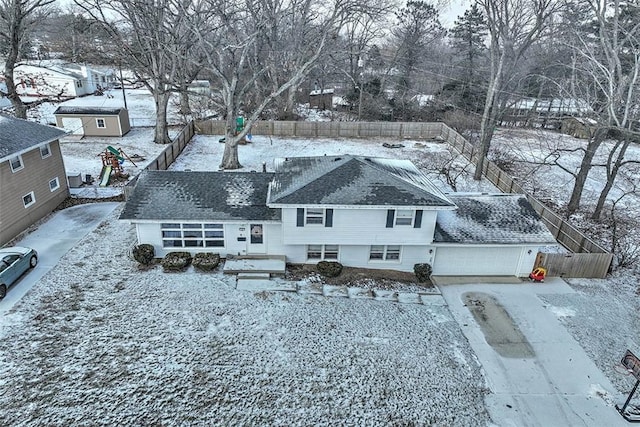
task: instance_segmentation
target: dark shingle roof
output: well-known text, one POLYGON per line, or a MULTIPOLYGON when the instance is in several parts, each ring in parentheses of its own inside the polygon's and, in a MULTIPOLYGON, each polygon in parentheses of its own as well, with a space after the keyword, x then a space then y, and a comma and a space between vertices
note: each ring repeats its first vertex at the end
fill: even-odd
POLYGON ((306 157, 275 159, 276 176, 271 186, 269 204, 326 205, 408 206, 421 206, 453 208, 454 204, 425 177, 410 161, 362 157, 346 155, 340 156, 306 157))
POLYGON ((448 195, 459 208, 454 211, 438 211, 434 241, 441 243, 480 243, 485 244, 556 243, 555 238, 549 231, 524 195, 500 194, 493 195, 448 195))
POLYGON ((273 173, 202 172, 161 171, 145 171, 139 176, 136 186, 119 219, 138 220, 191 220, 198 221, 221 220, 280 220, 280 210, 268 208, 265 204, 269 181, 273 178, 273 173))
POLYGON ((55 110, 54 115, 71 114, 78 115, 76 114, 99 115, 118 115, 122 108, 97 107, 75 106, 60 106, 55 110))
POLYGON ((2 114, 0 114, 0 160, 23 153, 41 144, 47 143, 55 140, 66 134, 66 132, 57 128, 36 123, 2 114))

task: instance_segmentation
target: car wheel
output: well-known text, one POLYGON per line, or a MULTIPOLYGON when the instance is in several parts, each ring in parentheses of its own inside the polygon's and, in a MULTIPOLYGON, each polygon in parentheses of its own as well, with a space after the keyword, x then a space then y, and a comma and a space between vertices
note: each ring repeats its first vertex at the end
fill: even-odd
POLYGON ((0 284, 0 299, 2 299, 4 298, 6 294, 7 288, 5 284, 0 284))
POLYGON ((30 267, 32 268, 36 267, 37 263, 37 258, 35 255, 30 258, 30 267))

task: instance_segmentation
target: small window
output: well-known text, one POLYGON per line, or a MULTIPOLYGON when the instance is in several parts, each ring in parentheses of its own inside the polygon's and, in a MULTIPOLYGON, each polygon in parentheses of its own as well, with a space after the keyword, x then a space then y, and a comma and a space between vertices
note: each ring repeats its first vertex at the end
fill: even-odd
POLYGON ((339 245, 307 245, 307 260, 338 260, 339 245))
POLYGON ((99 118, 96 119, 96 124, 97 128, 106 128, 106 124, 105 119, 99 118))
POLYGON ((324 222, 324 209, 311 208, 307 208, 309 209, 306 209, 306 219, 305 223, 308 224, 313 224, 322 225, 324 222))
POLYGON ((325 245, 324 250, 324 259, 337 260, 338 258, 338 245, 325 245))
POLYGON ((43 159, 48 157, 51 156, 51 152, 50 145, 48 144, 45 145, 40 147, 41 158, 43 158, 43 159))
POLYGON ((12 172, 16 172, 24 168, 23 162, 21 156, 17 156, 10 159, 10 164, 12 172))
POLYGON ((321 259, 322 257, 322 245, 308 245, 307 252, 307 259, 311 260, 314 259, 321 259))
POLYGON ((384 246, 378 245, 373 245, 375 246, 371 246, 370 253, 370 260, 380 260, 384 259, 384 246))
POLYGON ((24 206, 26 208, 34 204, 35 202, 35 196, 33 192, 31 192, 22 197, 24 206))
POLYGON ((370 260, 379 261, 397 261, 400 259, 400 255, 401 247, 396 245, 392 246, 375 245, 370 247, 370 260))
POLYGON ((308 245, 307 248, 307 260, 315 260, 330 259, 337 260, 339 247, 338 245, 308 245))
POLYGON ((250 242, 253 244, 263 244, 263 228, 262 224, 251 224, 250 227, 250 233, 251 237, 250 242))
POLYGON ((59 180, 58 177, 55 178, 49 181, 49 187, 51 192, 55 191, 60 188, 59 180))
POLYGON ((400 258, 400 246, 387 246, 385 256, 385 260, 399 260, 400 258))
POLYGON ((411 226, 413 223, 413 217, 414 215, 412 210, 397 210, 396 212, 396 216, 395 225, 407 225, 411 226))

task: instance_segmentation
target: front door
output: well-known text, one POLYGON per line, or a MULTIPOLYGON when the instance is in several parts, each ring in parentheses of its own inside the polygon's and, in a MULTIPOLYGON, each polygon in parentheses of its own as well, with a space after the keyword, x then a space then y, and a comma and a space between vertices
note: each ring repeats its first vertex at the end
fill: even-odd
POLYGON ((250 254, 264 254, 266 246, 265 243, 264 227, 263 224, 254 224, 249 224, 249 235, 248 248, 247 252, 250 254))

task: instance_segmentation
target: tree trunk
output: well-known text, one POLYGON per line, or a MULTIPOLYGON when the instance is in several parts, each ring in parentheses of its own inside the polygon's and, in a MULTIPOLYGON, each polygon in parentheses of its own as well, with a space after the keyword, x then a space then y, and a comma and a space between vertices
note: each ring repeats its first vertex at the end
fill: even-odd
POLYGON ((579 209, 581 197, 583 192, 587 177, 591 169, 593 159, 597 150, 603 141, 608 130, 599 127, 594 133, 588 144, 584 157, 582 159, 580 167, 575 179, 575 183, 572 192, 570 200, 567 206, 567 217, 573 214, 579 209))
POLYGON ((186 83, 185 85, 182 85, 179 98, 180 100, 180 114, 185 115, 190 115, 192 112, 190 106, 190 104, 188 90, 186 83))
POLYGON ((239 161, 238 152, 238 143, 240 138, 236 134, 236 114, 228 108, 226 122, 225 146, 222 161, 220 165, 221 169, 229 170, 238 169, 242 167, 239 161))
POLYGON ((296 94, 298 87, 296 84, 288 89, 286 97, 286 102, 284 108, 284 112, 285 116, 289 118, 290 120, 294 119, 295 102, 296 98, 296 94))
POLYGON ((481 181, 485 161, 497 122, 496 118, 497 116, 497 95, 502 83, 502 71, 505 60, 504 52, 500 57, 495 75, 487 91, 487 97, 481 122, 480 141, 480 147, 476 164, 476 168, 474 174, 474 180, 481 181))
POLYGON ((18 55, 19 42, 17 30, 12 33, 13 36, 5 64, 3 75, 4 77, 7 89, 7 97, 10 101, 14 110, 15 117, 23 119, 27 118, 26 111, 27 113, 27 108, 17 93, 14 78, 14 70, 18 55))
MULTIPOLYGON (((629 140, 624 141, 612 167, 611 164, 611 156, 607 165, 607 180, 603 189, 600 194, 595 208, 591 218, 595 220, 600 219, 608 194, 613 186, 620 168, 623 162, 626 151, 631 141, 629 140)), ((612 153, 615 152, 615 147, 612 153)))
POLYGON ((235 135, 227 133, 225 136, 225 145, 222 162, 220 166, 221 169, 230 170, 239 169, 243 166, 239 163, 238 152, 238 145, 239 139, 235 135))
POLYGON ((154 142, 158 144, 168 144, 172 142, 168 134, 167 119, 167 109, 170 92, 160 92, 156 89, 154 96, 156 111, 156 122, 154 136, 154 142))

